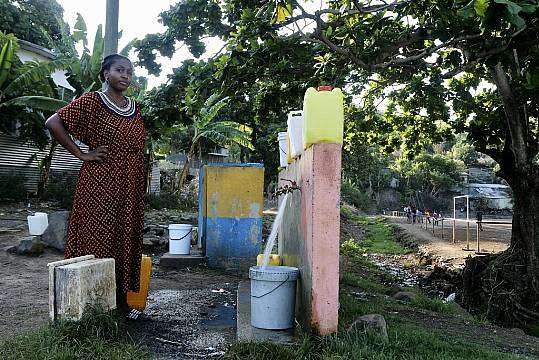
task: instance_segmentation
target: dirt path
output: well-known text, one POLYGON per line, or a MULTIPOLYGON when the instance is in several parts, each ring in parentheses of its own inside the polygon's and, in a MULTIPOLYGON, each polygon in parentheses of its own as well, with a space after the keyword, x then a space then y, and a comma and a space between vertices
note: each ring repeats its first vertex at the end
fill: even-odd
MULTIPOLYGON (((189 359, 224 353, 235 339, 236 315, 235 303, 238 278, 233 276, 202 268, 168 271, 157 266, 159 256, 167 249, 164 248, 146 248, 144 253, 153 255, 152 277, 146 313, 150 316, 151 321, 127 323, 131 339, 144 347, 157 359, 189 359)), ((0 206, 0 306, 2 313, 0 320, 0 338, 6 337, 32 330, 48 322, 48 278, 47 263, 63 259, 63 253, 46 248, 44 253, 36 257, 20 256, 6 252, 5 248, 16 245, 22 237, 28 236, 26 219, 27 213, 22 206, 0 206)))
MULTIPOLYGON (((470 224, 469 244, 467 240, 467 232, 466 223, 462 222, 456 222, 455 244, 452 241, 452 224, 449 220, 444 223, 443 238, 441 225, 435 226, 434 231, 431 224, 425 230, 425 224, 412 224, 407 222, 405 218, 386 217, 390 222, 396 225, 401 229, 418 244, 420 253, 428 255, 432 258, 439 264, 455 268, 462 268, 467 257, 472 256, 476 256, 477 246, 477 232, 474 224, 470 224), (468 251, 464 249, 471 249, 468 251)), ((511 228, 505 225, 483 225, 483 231, 480 231, 480 237, 479 248, 482 253, 494 253, 503 251, 509 246, 511 234, 511 228)))

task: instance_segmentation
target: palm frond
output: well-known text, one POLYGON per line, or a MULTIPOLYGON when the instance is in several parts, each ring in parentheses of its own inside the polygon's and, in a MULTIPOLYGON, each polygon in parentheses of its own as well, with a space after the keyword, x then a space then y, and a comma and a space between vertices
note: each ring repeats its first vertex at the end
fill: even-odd
MULTIPOLYGON (((196 125, 199 129, 203 129, 211 122, 212 122, 222 108, 227 105, 229 99, 230 98, 226 97, 214 103, 211 107, 203 109, 204 113, 201 112, 202 117, 201 118, 196 125)), ((208 103, 209 99, 205 102, 208 103)))
POLYGON ((27 107, 44 111, 51 111, 53 112, 69 104, 67 103, 69 102, 61 100, 44 96, 20 96, 2 103, 1 102, 0 107, 5 106, 20 106, 27 107))
POLYGON ((58 59, 47 63, 30 61, 26 62, 22 67, 22 73, 9 84, 4 90, 4 92, 7 96, 16 94, 25 88, 31 87, 38 83, 46 81, 49 76, 55 71, 59 69, 67 69, 71 66, 72 60, 70 59, 58 59))

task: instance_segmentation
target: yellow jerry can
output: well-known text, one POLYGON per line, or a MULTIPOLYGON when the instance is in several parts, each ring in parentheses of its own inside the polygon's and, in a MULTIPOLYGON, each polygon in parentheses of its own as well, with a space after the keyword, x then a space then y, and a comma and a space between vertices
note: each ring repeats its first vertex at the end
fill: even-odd
POLYGON ((338 88, 333 89, 329 86, 321 86, 317 89, 313 88, 308 88, 304 96, 303 115, 304 122, 302 130, 303 134, 303 147, 306 149, 316 143, 343 143, 343 127, 344 117, 343 96, 342 91, 338 88))
MULTIPOLYGON (((281 260, 280 255, 274 254, 270 254, 269 257, 268 265, 273 266, 280 266, 281 264, 281 260)), ((264 256, 263 254, 259 254, 257 257, 257 266, 261 266, 263 263, 264 256)))
POLYGON ((141 260, 140 281, 140 287, 138 292, 129 291, 127 294, 127 302, 129 307, 137 310, 142 312, 145 309, 148 295, 151 272, 152 265, 150 256, 143 255, 141 260))
POLYGON ((288 164, 291 164, 293 161, 292 153, 291 152, 291 144, 290 135, 288 131, 287 132, 287 160, 288 164))

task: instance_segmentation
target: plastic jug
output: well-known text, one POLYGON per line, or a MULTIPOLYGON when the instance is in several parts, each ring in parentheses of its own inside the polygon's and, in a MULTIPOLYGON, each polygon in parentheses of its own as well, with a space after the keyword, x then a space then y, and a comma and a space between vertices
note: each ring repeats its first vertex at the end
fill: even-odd
POLYGON ((33 214, 35 215, 31 215, 27 217, 29 229, 29 234, 32 235, 41 235, 44 233, 48 226, 48 217, 46 213, 41 212, 37 212, 33 214))
POLYGON ((279 153, 280 167, 284 167, 283 168, 288 166, 287 157, 287 137, 286 132, 279 132, 278 135, 278 147, 279 153))
POLYGON ((138 292, 129 291, 127 294, 127 303, 130 308, 138 310, 142 312, 145 309, 148 295, 150 278, 151 274, 151 257, 143 255, 141 260, 140 279, 140 287, 138 292))
POLYGON ((288 134, 290 139, 290 143, 291 157, 295 158, 299 156, 303 153, 302 133, 303 119, 303 114, 301 110, 296 110, 288 113, 287 126, 288 124, 288 134))
POLYGON ((343 127, 344 117, 343 96, 341 91, 338 87, 332 90, 330 86, 322 86, 317 89, 312 88, 308 88, 305 94, 303 112, 303 148, 306 149, 316 143, 343 143, 343 127))

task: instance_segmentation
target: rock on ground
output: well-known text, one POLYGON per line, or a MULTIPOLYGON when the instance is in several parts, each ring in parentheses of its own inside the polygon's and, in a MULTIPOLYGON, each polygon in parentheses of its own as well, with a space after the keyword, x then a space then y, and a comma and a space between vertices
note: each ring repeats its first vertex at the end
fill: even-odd
POLYGON ((67 232, 70 213, 69 211, 59 211, 50 214, 48 220, 49 224, 43 235, 41 240, 48 246, 52 247, 60 251, 64 251, 67 238, 67 232))
POLYGON ((388 340, 387 325, 385 319, 382 315, 378 314, 369 314, 358 317, 349 327, 347 331, 359 331, 367 333, 367 332, 372 333, 379 336, 385 340, 388 340))

